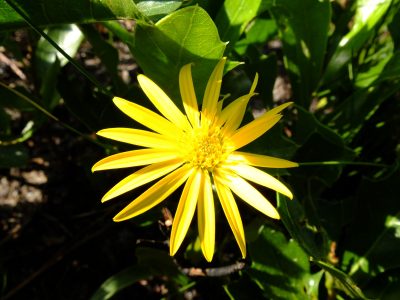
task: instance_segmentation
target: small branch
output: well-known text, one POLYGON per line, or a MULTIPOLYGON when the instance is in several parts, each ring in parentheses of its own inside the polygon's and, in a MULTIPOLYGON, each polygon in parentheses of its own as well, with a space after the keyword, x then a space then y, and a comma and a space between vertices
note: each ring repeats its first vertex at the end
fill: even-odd
POLYGON ((186 275, 193 277, 205 276, 210 277, 220 277, 229 275, 237 272, 245 268, 246 264, 246 263, 242 261, 238 261, 230 265, 220 267, 210 268, 204 268, 206 269, 192 267, 190 268, 180 268, 180 271, 186 275))

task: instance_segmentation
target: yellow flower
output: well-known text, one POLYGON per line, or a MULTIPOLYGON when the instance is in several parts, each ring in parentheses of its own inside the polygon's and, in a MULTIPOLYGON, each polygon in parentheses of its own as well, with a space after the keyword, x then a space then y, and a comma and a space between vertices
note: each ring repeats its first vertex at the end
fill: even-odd
POLYGON ((129 117, 149 128, 151 131, 127 128, 112 128, 100 130, 97 134, 103 137, 143 147, 144 149, 134 150, 112 155, 101 160, 93 166, 92 171, 142 166, 147 165, 121 181, 105 194, 102 201, 106 201, 159 178, 163 177, 116 215, 113 221, 121 221, 137 216, 157 205, 185 183, 174 218, 170 240, 170 255, 174 255, 182 243, 187 232, 197 207, 198 228, 202 251, 207 261, 211 261, 214 253, 215 243, 215 228, 214 189, 244 258, 247 255, 243 225, 233 193, 253 207, 272 218, 279 219, 279 214, 267 199, 246 180, 248 180, 276 191, 290 198, 294 197, 289 189, 277 179, 255 167, 276 168, 297 167, 297 163, 273 157, 236 151, 259 137, 276 124, 283 117, 279 113, 292 103, 280 105, 239 129, 249 100, 253 96, 258 78, 257 74, 248 94, 240 97, 222 109, 222 103, 219 99, 223 70, 226 59, 222 58, 212 72, 205 90, 201 111, 199 111, 194 89, 190 64, 185 65, 181 70, 179 76, 180 91, 186 116, 181 112, 160 87, 144 75, 138 75, 138 81, 142 89, 161 115, 139 105, 117 97, 113 99, 116 106, 129 117))

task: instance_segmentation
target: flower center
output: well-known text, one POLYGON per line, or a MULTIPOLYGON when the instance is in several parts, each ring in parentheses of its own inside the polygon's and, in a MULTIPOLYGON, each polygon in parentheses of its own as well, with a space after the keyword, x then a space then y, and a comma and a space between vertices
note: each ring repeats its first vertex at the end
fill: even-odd
POLYGON ((224 141, 219 128, 214 127, 208 129, 200 128, 194 129, 191 135, 190 140, 191 146, 188 152, 188 160, 193 166, 197 166, 207 170, 211 170, 224 158, 226 151, 224 145, 224 141))

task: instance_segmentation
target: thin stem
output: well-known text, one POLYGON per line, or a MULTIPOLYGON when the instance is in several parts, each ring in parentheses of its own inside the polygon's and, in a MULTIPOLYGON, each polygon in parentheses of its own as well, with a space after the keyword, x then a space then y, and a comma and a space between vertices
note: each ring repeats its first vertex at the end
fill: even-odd
POLYGON ((82 66, 71 57, 56 43, 42 30, 32 23, 29 18, 12 0, 5 0, 25 21, 32 29, 40 35, 54 47, 58 51, 80 72, 93 84, 103 93, 109 96, 112 96, 110 92, 106 90, 94 76, 86 71, 82 66))
POLYGON ((364 162, 344 161, 323 161, 321 162, 305 162, 299 163, 299 166, 314 166, 333 165, 347 165, 366 166, 378 167, 387 168, 391 166, 389 165, 378 163, 368 162, 364 162))
POLYGON ((78 135, 93 143, 102 147, 104 147, 104 145, 96 140, 83 133, 69 125, 63 122, 55 116, 40 105, 34 101, 23 94, 16 90, 11 88, 5 84, 1 82, 0 81, 0 86, 3 87, 31 105, 44 114, 50 119, 51 119, 57 122, 65 128, 78 135))

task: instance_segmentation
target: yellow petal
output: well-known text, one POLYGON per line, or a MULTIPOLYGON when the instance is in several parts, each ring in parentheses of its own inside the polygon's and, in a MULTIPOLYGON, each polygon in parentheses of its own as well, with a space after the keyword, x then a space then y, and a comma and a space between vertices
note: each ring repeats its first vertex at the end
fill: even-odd
POLYGON ((179 75, 179 83, 180 91, 185 111, 188 118, 193 127, 197 127, 199 122, 199 111, 195 92, 193 84, 191 69, 191 64, 187 64, 181 68, 179 75))
POLYGON ((142 89, 149 99, 158 110, 169 120, 175 124, 182 129, 186 129, 190 127, 189 123, 186 117, 178 108, 173 102, 158 85, 157 85, 150 79, 144 75, 140 74, 137 78, 140 85, 142 89))
POLYGON ((227 159, 227 162, 233 162, 244 163, 255 166, 269 168, 287 168, 298 167, 298 163, 293 162, 286 160, 274 157, 256 154, 236 151, 230 154, 227 159))
POLYGON ((199 195, 200 185, 202 181, 202 173, 201 169, 196 169, 191 175, 188 179, 184 188, 175 214, 174 219, 172 226, 170 241, 170 254, 171 256, 175 254, 183 241, 192 220, 196 208, 197 200, 199 195))
POLYGON ((271 115, 273 116, 268 115, 264 118, 265 114, 264 115, 256 119, 244 126, 238 129, 233 135, 231 139, 234 145, 234 149, 238 149, 244 146, 253 141, 259 137, 272 127, 281 119, 282 115, 271 115))
POLYGON ((277 114, 279 113, 284 109, 293 104, 293 102, 288 102, 283 104, 282 104, 266 112, 266 114, 277 114))
POLYGON ((154 180, 163 176, 179 167, 184 162, 180 159, 173 160, 159 163, 158 163, 147 166, 128 176, 119 182, 104 195, 101 201, 104 202, 136 188, 154 180))
POLYGON ((113 101, 118 108, 124 113, 134 120, 155 131, 162 134, 173 137, 179 135, 181 131, 178 127, 161 116, 146 108, 121 98, 115 97, 114 96, 113 101))
POLYGON ((239 176, 235 175, 230 175, 224 172, 223 175, 224 179, 224 183, 228 185, 231 190, 239 197, 253 207, 268 216, 275 219, 279 219, 280 217, 277 211, 267 199, 257 190, 245 180, 239 176))
POLYGON ((218 176, 214 176, 214 181, 218 196, 225 215, 239 247, 243 258, 247 257, 246 256, 246 249, 245 236, 242 222, 240 214, 235 200, 229 188, 226 187, 226 185, 222 183, 218 176))
POLYGON ((215 246, 215 212, 213 196, 212 186, 210 178, 208 171, 203 171, 202 181, 200 188, 200 194, 198 200, 197 207, 198 225, 201 248, 204 256, 208 262, 211 262, 213 257, 215 246))
POLYGON ((134 217, 145 212, 161 202, 176 190, 180 186, 185 182, 192 170, 189 165, 185 165, 180 168, 169 174, 156 183, 134 200, 120 212, 112 219, 116 222, 123 221, 134 217))
POLYGON ((258 74, 256 74, 252 85, 249 93, 245 95, 240 97, 231 103, 222 111, 221 116, 219 121, 221 125, 225 123, 223 130, 223 132, 232 132, 236 130, 240 125, 243 119, 246 109, 248 103, 250 99, 254 94, 254 91, 258 81, 258 74))
POLYGON ((178 154, 174 151, 169 151, 161 149, 139 149, 141 150, 136 150, 124 152, 112 155, 105 158, 96 163, 92 168, 92 172, 102 170, 114 169, 131 167, 144 165, 166 161, 178 158, 178 154))
POLYGON ((293 195, 289 189, 282 183, 278 180, 272 176, 254 167, 243 164, 236 165, 232 165, 227 168, 234 171, 238 175, 246 179, 266 187, 274 190, 292 199, 293 195))
POLYGON ((97 135, 110 139, 139 146, 155 148, 175 148, 176 142, 172 139, 160 134, 144 130, 135 129, 127 128, 107 128, 109 129, 104 129, 97 132, 97 135))
POLYGON ((205 118, 212 121, 217 111, 217 105, 221 87, 223 71, 226 60, 225 56, 218 62, 211 75, 208 81, 204 95, 202 105, 202 113, 205 118))

